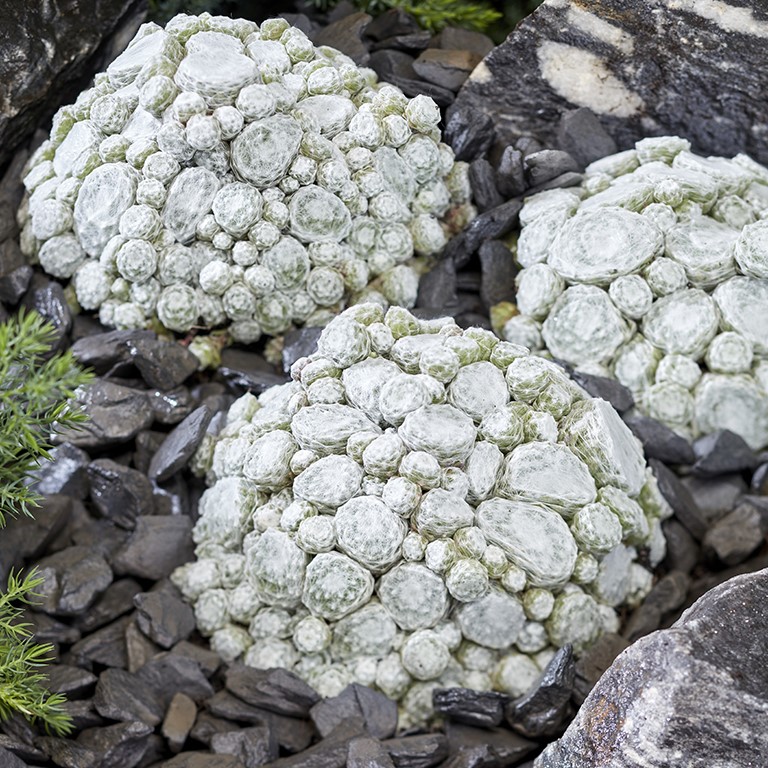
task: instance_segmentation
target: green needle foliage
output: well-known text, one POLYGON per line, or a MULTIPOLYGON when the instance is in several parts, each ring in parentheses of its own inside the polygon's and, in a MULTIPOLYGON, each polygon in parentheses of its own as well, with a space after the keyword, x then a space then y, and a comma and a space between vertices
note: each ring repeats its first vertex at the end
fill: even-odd
MULTIPOLYGON (((38 504, 39 496, 29 487, 29 474, 48 458, 54 432, 74 427, 85 419, 85 414, 72 409, 68 402, 76 388, 89 382, 91 375, 79 368, 70 352, 49 356, 51 344, 56 338, 56 330, 39 315, 23 312, 0 326, 0 529, 5 525, 7 518, 24 514, 31 516, 30 508, 38 504)), ((39 720, 47 730, 63 735, 72 730, 71 720, 63 706, 65 699, 61 694, 50 694, 43 685, 45 677, 40 670, 51 657, 52 645, 35 643, 29 625, 20 621, 22 609, 19 605, 30 605, 38 595, 35 591, 44 581, 34 570, 22 579, 18 574, 10 573, 6 592, 0 592, 0 720, 19 712, 31 721, 39 720)))

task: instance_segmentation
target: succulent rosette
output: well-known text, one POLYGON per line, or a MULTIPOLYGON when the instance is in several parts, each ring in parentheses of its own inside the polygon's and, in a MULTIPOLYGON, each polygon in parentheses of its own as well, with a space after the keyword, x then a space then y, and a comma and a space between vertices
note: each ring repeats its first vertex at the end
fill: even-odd
POLYGON ((670 514, 638 442, 608 402, 590 397, 556 365, 478 327, 462 331, 451 319, 419 320, 403 308, 361 304, 345 310, 323 330, 316 353, 293 364, 291 382, 235 401, 219 434, 207 436, 193 460, 193 468, 208 479, 194 530, 197 560, 176 570, 172 578, 194 607, 198 628, 225 659, 242 658, 249 666, 290 668, 326 695, 335 695, 351 681, 373 686, 400 701, 403 723, 424 723, 431 711, 431 691, 438 686, 461 686, 520 695, 531 685, 558 647, 570 642, 579 654, 603 633, 618 629, 617 605, 637 604, 652 586, 652 567, 665 555, 661 520, 670 514))
POLYGON ((97 310, 104 325, 137 329, 158 320, 167 329, 182 333, 194 328, 227 327, 234 339, 247 343, 303 323, 321 324, 363 294, 383 304, 413 306, 419 280, 413 257, 438 252, 445 243, 449 226, 460 227, 472 214, 466 163, 455 163, 452 150, 440 141, 438 106, 425 95, 410 99, 334 49, 314 46, 305 34, 280 17, 257 23, 205 14, 176 16, 164 27, 145 23, 125 50, 71 106, 62 107, 54 118, 50 136, 30 160, 24 180, 28 195, 19 213, 24 253, 53 277, 71 281, 71 293, 84 310, 97 310))
POLYGON ((522 268, 517 279, 517 308, 520 312, 503 326, 503 337, 567 362, 585 371, 614 377, 633 391, 638 409, 690 438, 722 428, 738 433, 756 451, 768 445, 768 170, 742 154, 731 159, 696 156, 685 139, 663 137, 640 140, 634 148, 596 161, 587 168, 584 182, 576 189, 547 191, 528 198, 521 212, 522 229, 517 246, 517 259, 522 268))

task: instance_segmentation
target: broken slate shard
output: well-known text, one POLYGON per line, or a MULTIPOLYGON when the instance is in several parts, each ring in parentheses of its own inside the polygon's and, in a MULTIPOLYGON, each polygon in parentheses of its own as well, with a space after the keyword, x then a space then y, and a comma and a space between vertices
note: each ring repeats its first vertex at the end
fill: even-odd
POLYGON ((564 113, 582 106, 591 109, 622 150, 647 135, 677 134, 689 138, 695 152, 730 156, 744 151, 760 162, 768 162, 768 123, 764 101, 752 96, 767 90, 768 71, 762 64, 768 32, 768 13, 765 4, 736 0, 626 0, 619 5, 613 0, 547 0, 503 42, 488 54, 465 83, 449 113, 491 117, 503 145, 522 135, 531 135, 548 145, 556 144, 559 119, 564 113))

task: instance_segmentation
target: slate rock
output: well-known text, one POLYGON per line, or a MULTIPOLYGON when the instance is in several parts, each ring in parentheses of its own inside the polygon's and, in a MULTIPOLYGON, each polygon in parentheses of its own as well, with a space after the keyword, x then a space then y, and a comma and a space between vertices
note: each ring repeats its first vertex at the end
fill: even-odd
POLYGON ((593 397, 601 398, 607 401, 620 413, 630 410, 635 404, 631 391, 621 383, 613 379, 574 370, 570 374, 573 380, 593 397))
MULTIPOLYGON (((5 274, 21 264, 25 261, 17 241, 19 231, 16 219, 16 213, 21 203, 25 190, 22 181, 23 170, 30 155, 30 146, 22 146, 12 154, 3 174, 0 178, 0 274, 5 274), (14 260, 10 261, 12 253, 14 260)), ((5 165, 4 161, 0 161, 0 170, 5 165)))
POLYGON ((30 625, 30 630, 34 635, 37 642, 44 643, 52 643, 58 645, 70 645, 78 642, 81 638, 81 633, 78 628, 68 623, 63 622, 38 610, 33 611, 29 608, 23 612, 23 620, 30 625))
POLYGON ((45 736, 38 739, 38 746, 50 757, 54 764, 68 768, 99 768, 102 764, 101 756, 92 749, 80 745, 73 740, 57 737, 45 736))
POLYGON ((318 29, 311 37, 313 43, 317 46, 329 46, 338 50, 350 57, 358 66, 366 66, 369 61, 368 49, 361 39, 372 17, 364 12, 357 12, 346 16, 318 29))
POLYGON ((715 476, 735 472, 751 470, 757 465, 757 458, 755 454, 740 436, 728 430, 717 430, 694 441, 692 445, 696 460, 692 470, 695 474, 706 476, 715 476))
POLYGON ((150 426, 154 418, 148 395, 142 391, 98 378, 78 396, 77 401, 83 408, 88 417, 87 421, 74 429, 61 430, 56 442, 68 442, 83 448, 96 448, 129 441, 140 431, 150 426))
POLYGON ((284 669, 273 669, 267 670, 257 669, 237 663, 230 665, 225 674, 225 685, 228 690, 249 704, 280 714, 295 717, 307 717, 312 706, 320 700, 319 694, 296 675, 284 669))
POLYGON ((383 50, 378 50, 371 53, 368 66, 376 71, 380 80, 390 83, 400 88, 406 96, 411 97, 422 94, 431 97, 439 106, 444 107, 452 103, 455 97, 454 92, 448 89, 421 79, 413 67, 414 57, 404 52, 387 48, 383 50))
POLYGON ((477 216, 467 227, 463 233, 466 239, 466 248, 468 252, 473 253, 487 240, 500 238, 509 233, 518 223, 518 215, 522 207, 520 199, 514 198, 477 216))
POLYGON ((158 698, 165 709, 170 705, 174 693, 178 692, 183 693, 197 703, 201 703, 214 694, 213 688, 201 670, 199 664, 191 658, 165 652, 148 661, 135 675, 140 680, 149 688, 155 691, 158 698))
POLYGON ((515 139, 514 144, 515 148, 521 152, 524 160, 528 155, 545 150, 545 145, 534 137, 526 134, 515 139))
POLYGON ((9 557, 0 559, 0 573, 7 566, 13 565, 14 561, 25 558, 36 558, 46 552, 54 540, 65 531, 72 517, 75 505, 70 497, 61 495, 52 495, 41 500, 40 505, 34 511, 34 517, 23 515, 8 520, 0 538, 0 551, 7 549, 9 557))
POLYGON ((260 355, 242 350, 229 348, 222 351, 219 373, 234 392, 239 395, 249 392, 257 395, 274 385, 286 383, 287 378, 278 374, 273 367, 260 355))
POLYGON ((750 488, 752 491, 761 495, 768 495, 768 463, 761 463, 754 472, 750 484, 750 488))
POLYGON ((127 626, 132 620, 130 616, 124 616, 94 632, 84 637, 73 645, 70 651, 72 658, 78 665, 90 669, 93 662, 110 667, 126 668, 128 663, 125 644, 125 631, 127 626))
POLYGON ((192 739, 206 745, 209 745, 213 735, 231 730, 236 730, 239 726, 235 723, 215 716, 206 711, 199 711, 189 734, 192 739))
POLYGON ((103 517, 126 529, 134 529, 137 517, 153 514, 152 486, 146 475, 139 471, 120 464, 110 459, 98 459, 90 463, 87 470, 90 487, 90 499, 103 517))
POLYGON ((71 718, 75 729, 79 731, 88 728, 101 726, 107 723, 93 708, 92 699, 84 700, 74 700, 68 699, 63 706, 71 718))
POLYGON ((129 350, 134 364, 138 369, 147 386, 165 391, 177 387, 199 369, 199 360, 187 347, 177 342, 155 338, 141 337, 134 337, 129 344, 129 350))
POLYGON ((509 145, 504 148, 499 159, 497 170, 497 185, 499 192, 507 197, 513 197, 521 195, 525 190, 527 186, 524 169, 522 152, 513 146, 509 145))
POLYGON ((480 261, 480 299, 487 312, 493 305, 505 301, 515 301, 515 274, 517 270, 512 253, 501 240, 486 240, 480 247, 478 254, 480 261))
POLYGON ((279 748, 275 736, 265 725, 252 727, 215 734, 211 737, 211 750, 216 754, 223 754, 232 755, 238 758, 246 768, 257 768, 278 759, 279 748))
POLYGON ((650 417, 637 414, 624 416, 625 422, 642 444, 647 459, 657 459, 667 464, 681 464, 686 465, 695 463, 696 458, 690 443, 683 437, 660 422, 650 417))
POLYGON ((45 597, 41 609, 59 615, 76 615, 87 609, 112 582, 113 578, 112 570, 102 555, 84 547, 72 546, 40 560, 37 565, 40 574, 45 580, 39 591, 45 597))
POLYGON ((366 27, 365 36, 377 41, 384 40, 388 38, 416 33, 422 31, 414 16, 400 8, 391 8, 373 18, 366 27))
POLYGON ((583 168, 596 160, 617 153, 617 146, 614 140, 603 127, 594 112, 584 107, 580 107, 563 113, 558 124, 556 145, 561 149, 569 153, 579 165, 583 168))
POLYGON ((136 675, 122 669, 113 668, 103 671, 99 677, 94 696, 94 705, 97 712, 105 718, 120 721, 137 721, 153 727, 162 722, 165 709, 158 694, 136 675))
POLYGON ((180 656, 192 659, 197 662, 206 678, 211 678, 221 665, 222 661, 218 654, 203 646, 185 640, 181 640, 172 647, 171 652, 180 656))
POLYGON ((193 477, 190 481, 181 473, 177 473, 161 484, 157 482, 152 482, 153 498, 153 505, 158 516, 167 516, 188 517, 193 514, 192 505, 197 503, 205 489, 204 480, 193 477))
POLYGON ((58 494, 74 497, 80 499, 85 499, 89 491, 89 484, 87 474, 87 468, 91 460, 86 452, 70 443, 64 443, 53 448, 50 452, 51 460, 43 463, 35 475, 34 489, 40 494, 47 496, 58 494))
POLYGON ((184 752, 171 759, 158 764, 152 768, 244 768, 242 762, 234 756, 228 755, 217 755, 204 752, 184 752))
POLYGON ((195 404, 189 389, 185 386, 180 386, 170 390, 162 390, 156 389, 148 392, 149 403, 156 421, 165 425, 174 425, 179 423, 194 410, 195 404))
POLYGON ((134 613, 133 620, 126 626, 125 635, 126 654, 128 662, 127 665, 127 670, 132 673, 136 673, 161 651, 160 647, 147 637, 139 628, 134 613))
POLYGON ((143 19, 144 7, 129 0, 111 0, 104 2, 86 0, 64 14, 56 7, 37 0, 20 5, 5 21, 0 39, 0 81, 5 84, 0 115, 0 169, 4 166, 16 148, 40 126, 46 123, 59 104, 72 102, 89 78, 105 66, 131 38, 143 19), (109 43, 109 37, 118 40, 114 46, 109 43))
POLYGON ((454 151, 456 160, 469 161, 484 156, 493 143, 495 136, 494 123, 493 119, 481 110, 465 108, 455 102, 449 111, 443 135, 443 141, 450 145, 454 151))
POLYGON ((502 204, 504 200, 496 185, 496 175, 493 167, 487 159, 479 158, 470 162, 469 173, 469 180, 473 193, 474 201, 478 211, 483 212, 502 204))
POLYGON ((389 37, 377 42, 371 43, 368 47, 371 52, 384 49, 401 50, 411 52, 423 51, 424 49, 429 48, 432 40, 432 34, 425 30, 419 30, 421 31, 389 37))
POLYGON ((174 516, 145 516, 137 518, 135 527, 127 541, 115 555, 112 563, 117 574, 157 580, 170 575, 175 568, 193 559, 194 547, 191 534, 192 522, 188 517, 174 516))
POLYGON ((546 149, 527 155, 524 160, 524 166, 527 178, 532 188, 550 181, 569 172, 579 173, 582 169, 570 154, 562 150, 546 149))
POLYGON ((686 600, 691 581, 689 575, 681 571, 671 571, 659 580, 654 586, 641 605, 637 607, 630 617, 625 626, 622 634, 630 643, 660 628, 663 617, 683 605, 686 600))
POLYGON ((181 750, 195 722, 197 715, 197 707, 194 701, 184 693, 175 692, 167 709, 161 728, 162 735, 167 741, 168 745, 172 752, 177 753, 181 750))
POLYGON ((5 274, 0 275, 0 301, 13 305, 17 304, 28 288, 33 275, 33 271, 32 267, 26 264, 22 264, 11 271, 5 274))
POLYGON ((397 727, 398 716, 396 703, 384 695, 367 687, 356 684, 350 684, 339 695, 322 699, 312 706, 309 712, 310 718, 320 736, 324 738, 342 723, 351 718, 358 718, 363 721, 366 732, 376 739, 384 739, 393 736, 397 727))
POLYGON ((148 474, 151 479, 161 482, 167 479, 183 467, 195 452, 207 429, 213 415, 206 405, 202 405, 189 415, 170 432, 153 457, 149 465, 148 474))
POLYGON ((167 649, 188 638, 195 629, 195 622, 193 610, 189 604, 184 602, 176 589, 169 586, 168 587, 138 594, 133 597, 133 603, 137 609, 137 622, 141 631, 160 646, 167 649))
POLYGON ((744 561, 765 541, 768 530, 768 503, 762 507, 745 499, 729 513, 708 529, 702 543, 705 554, 716 557, 723 565, 735 565, 744 561))
POLYGON ((567 171, 549 180, 541 182, 530 187, 526 191, 526 195, 529 196, 544 191, 552 189, 565 188, 577 186, 581 184, 584 178, 583 174, 573 171, 567 171))
POLYGON ((429 768, 442 762, 448 755, 448 740, 443 733, 431 733, 420 735, 405 736, 386 740, 381 742, 382 746, 387 752, 397 768, 429 768))
POLYGON ((573 700, 577 705, 581 705, 589 693, 603 674, 611 665, 619 654, 628 647, 629 643, 620 635, 613 633, 604 634, 580 656, 576 663, 573 700))
POLYGON ((453 50, 441 48, 429 48, 419 55, 413 64, 413 68, 419 76, 428 81, 449 90, 456 91, 461 87, 477 64, 481 61, 482 56, 468 50, 453 50))
POLYGON ((713 524, 722 518, 733 509, 741 496, 747 492, 748 487, 741 474, 731 474, 710 478, 691 475, 682 478, 681 483, 687 489, 700 511, 708 526, 713 524))
POLYGON ((635 141, 650 135, 676 135, 688 137, 696 154, 731 156, 744 151, 760 163, 768 162, 768 138, 752 127, 765 121, 764 106, 747 95, 766 91, 768 75, 761 66, 765 34, 765 17, 761 10, 735 0, 719 3, 714 14, 709 3, 659 3, 651 14, 644 0, 626 0, 618 13, 615 0, 595 0, 587 5, 559 0, 547 0, 532 14, 523 20, 503 43, 490 52, 461 89, 455 107, 488 115, 506 136, 530 134, 549 146, 556 146, 561 115, 576 107, 590 107, 619 149, 629 148, 635 141))
POLYGON ((103 765, 112 768, 133 768, 139 764, 147 751, 152 728, 149 724, 133 721, 103 727, 84 730, 78 737, 77 742, 99 756, 103 765))
POLYGON ((451 257, 438 261, 431 270, 421 277, 418 289, 417 306, 421 308, 436 308, 444 313, 449 308, 458 305, 457 286, 457 277, 455 264, 451 257))
POLYGON ((495 45, 492 39, 486 35, 476 31, 454 26, 446 26, 442 30, 436 37, 435 42, 439 48, 453 50, 466 50, 476 54, 482 58, 492 50, 495 45))
MULTIPOLYGON (((442 768, 489 768, 496 766, 504 765, 504 763, 497 759, 489 745, 485 744, 475 746, 471 747, 463 745, 452 750, 449 758, 442 764, 442 768)), ((511 764, 517 764, 516 760, 511 764)))
POLYGON ((669 519, 662 522, 662 528, 666 543, 666 553, 664 561, 665 567, 689 574, 699 561, 700 548, 688 531, 676 519, 669 519))
POLYGON ((490 691, 477 691, 465 688, 452 688, 442 689, 438 688, 433 691, 432 698, 434 711, 453 721, 481 727, 489 727, 498 726, 503 720, 505 705, 509 702, 509 697, 503 694, 490 691))
POLYGON ((445 731, 448 742, 450 753, 455 755, 461 748, 466 751, 481 748, 487 749, 486 755, 491 762, 479 764, 489 768, 493 766, 504 766, 517 765, 521 759, 537 748, 535 743, 512 731, 507 728, 497 727, 486 729, 448 721, 445 726, 445 731))
POLYGON ((575 676, 575 663, 571 644, 567 644, 558 650, 547 665, 539 679, 523 697, 507 704, 505 711, 506 720, 515 731, 529 738, 551 737, 563 730, 569 710, 569 702, 573 692, 575 676))
POLYGON ((563 737, 547 747, 535 764, 539 768, 585 768, 609 765, 618 768, 641 765, 651 768, 681 768, 694 765, 760 765, 768 751, 768 668, 764 663, 768 616, 763 608, 768 597, 768 569, 734 578, 710 591, 688 609, 670 629, 659 631, 637 641, 616 660, 592 691, 563 737))
POLYGON ((78 698, 89 695, 97 680, 97 676, 86 670, 79 667, 66 664, 53 664, 45 668, 43 685, 51 691, 66 694, 68 698, 78 698))
POLYGON ((64 348, 65 338, 72 326, 72 314, 66 300, 62 286, 57 282, 48 279, 39 274, 34 274, 21 304, 27 309, 36 311, 52 325, 55 331, 55 341, 52 349, 59 350, 64 348))
POLYGON ((657 459, 650 459, 648 463, 657 479, 659 490, 672 508, 677 518, 697 541, 701 541, 706 532, 707 524, 701 511, 690 492, 670 469, 657 459))
POLYGON ((282 353, 283 371, 288 374, 293 363, 302 357, 308 356, 317 351, 317 343, 322 331, 321 327, 303 327, 285 333, 282 353))
MULTIPOLYGON (((0 742, 0 765, 4 768, 28 768, 28 764, 21 759, 17 754, 5 745, 0 742)), ((45 758, 45 754, 41 753, 44 760, 45 758)))
POLYGON ((349 744, 346 764, 348 768, 394 768, 394 765, 386 750, 383 748, 379 740, 367 737, 359 737, 351 740, 349 744))
POLYGON ((127 330, 113 330, 100 333, 87 334, 75 341, 71 347, 72 353, 83 366, 90 368, 98 375, 107 377, 123 375, 133 367, 132 350, 140 346, 142 342, 155 340, 156 336, 152 331, 143 329, 131 329, 127 330))

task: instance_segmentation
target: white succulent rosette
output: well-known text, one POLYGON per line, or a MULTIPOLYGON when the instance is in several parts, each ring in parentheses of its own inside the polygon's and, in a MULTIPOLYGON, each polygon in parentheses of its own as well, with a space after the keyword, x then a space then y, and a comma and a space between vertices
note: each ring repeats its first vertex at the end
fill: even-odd
POLYGON ((754 451, 768 446, 768 170, 744 155, 728 158, 694 156, 687 141, 673 136, 640 140, 633 149, 591 163, 581 188, 549 191, 528 198, 521 212, 522 229, 517 246, 517 259, 522 268, 517 278, 517 315, 506 322, 501 333, 506 340, 525 344, 586 371, 615 377, 632 391, 639 410, 689 438, 724 428, 741 435, 754 451))
POLYGON ((557 648, 571 642, 579 654, 602 633, 618 629, 617 605, 637 604, 651 587, 651 569, 665 554, 660 521, 671 513, 646 465, 639 443, 607 401, 589 398, 558 366, 477 327, 463 331, 450 319, 421 321, 402 308, 363 304, 346 309, 323 330, 316 353, 293 364, 292 382, 235 402, 219 435, 207 437, 194 458, 193 468, 208 479, 194 532, 197 560, 176 570, 172 579, 194 605, 198 626, 221 656, 259 667, 286 666, 328 696, 352 681, 374 686, 400 701, 404 723, 424 722, 431 710, 430 692, 437 686, 463 686, 520 695, 530 686, 557 648))
POLYGON ((70 281, 77 301, 84 310, 98 310, 102 323, 119 328, 141 328, 155 319, 174 332, 226 326, 237 341, 251 342, 301 323, 322 324, 349 303, 367 295, 385 305, 414 306, 418 282, 414 256, 434 254, 445 244, 450 222, 459 227, 473 216, 466 163, 455 163, 452 150, 440 141, 440 109, 425 95, 408 100, 396 87, 377 82, 375 73, 330 47, 315 47, 303 33, 278 17, 261 23, 206 15, 174 17, 164 29, 153 23, 144 24, 126 49, 75 102, 56 113, 50 135, 29 162, 24 180, 28 194, 19 212, 23 252, 53 277, 70 281))

